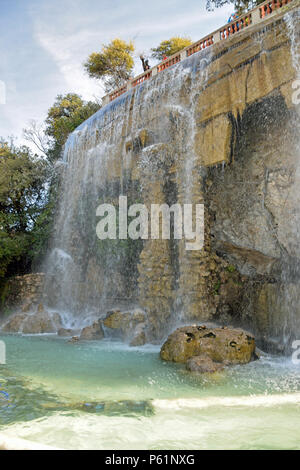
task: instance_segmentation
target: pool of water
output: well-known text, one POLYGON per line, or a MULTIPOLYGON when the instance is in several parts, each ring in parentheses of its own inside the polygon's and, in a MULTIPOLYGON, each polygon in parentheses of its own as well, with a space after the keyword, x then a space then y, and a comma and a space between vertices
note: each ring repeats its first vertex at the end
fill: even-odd
POLYGON ((234 366, 211 377, 197 376, 187 373, 182 366, 162 362, 159 358, 159 347, 130 348, 122 343, 108 341, 71 343, 54 336, 33 336, 1 335, 0 339, 6 342, 7 364, 0 367, 0 396, 0 432, 9 437, 17 437, 67 449, 300 449, 300 368, 287 359, 262 356, 260 360, 244 366, 234 366))

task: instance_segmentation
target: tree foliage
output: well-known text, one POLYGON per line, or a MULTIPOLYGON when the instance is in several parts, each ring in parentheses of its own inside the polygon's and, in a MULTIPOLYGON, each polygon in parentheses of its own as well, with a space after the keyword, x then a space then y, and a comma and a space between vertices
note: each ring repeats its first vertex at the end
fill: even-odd
POLYGON ((134 61, 132 56, 135 49, 132 42, 126 42, 120 39, 116 38, 107 45, 102 46, 101 52, 94 52, 89 56, 87 62, 83 65, 90 77, 98 79, 104 79, 106 91, 109 92, 113 89, 118 88, 124 84, 130 77, 134 66, 134 61))
POLYGON ((224 5, 229 3, 233 4, 235 12, 239 13, 237 14, 242 14, 250 10, 260 4, 264 2, 266 0, 207 0, 207 9, 210 10, 224 6, 224 5))
POLYGON ((173 37, 168 40, 165 40, 161 42, 157 48, 153 48, 151 49, 152 53, 152 57, 157 59, 159 60, 163 60, 164 56, 168 57, 180 51, 186 47, 192 44, 192 42, 190 38, 186 38, 177 36, 179 37, 173 37))
POLYGON ((34 156, 30 150, 25 146, 19 147, 15 147, 13 143, 9 144, 1 140, 0 145, 0 278, 9 273, 12 265, 18 263, 18 269, 22 271, 30 261, 29 251, 32 246, 32 234, 45 204, 46 193, 45 192, 45 186, 48 174, 48 165, 46 161, 34 156))
MULTIPOLYGON (((98 103, 90 101, 86 102, 78 95, 74 93, 69 93, 65 95, 58 95, 52 107, 49 109, 45 123, 45 135, 50 138, 45 151, 50 161, 57 160, 61 155, 63 147, 70 133, 74 131, 78 126, 96 112, 101 107, 98 103)), ((31 126, 31 137, 35 137, 35 142, 37 146, 41 145, 37 133, 31 126)), ((30 139, 28 131, 27 134, 30 139)))

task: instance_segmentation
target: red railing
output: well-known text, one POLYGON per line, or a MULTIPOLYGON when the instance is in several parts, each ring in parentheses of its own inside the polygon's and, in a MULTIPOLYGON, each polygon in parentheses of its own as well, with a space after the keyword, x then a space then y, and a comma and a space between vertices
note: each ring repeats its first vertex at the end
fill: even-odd
POLYGON ((124 85, 123 87, 110 94, 109 97, 110 101, 112 101, 121 95, 125 93, 126 93, 127 89, 127 85, 124 85))
POLYGON ((134 79, 129 80, 128 83, 119 89, 111 93, 105 97, 106 103, 115 99, 130 89, 139 85, 158 73, 159 73, 178 63, 185 58, 230 37, 231 36, 243 30, 253 24, 256 24, 262 21, 269 15, 286 5, 287 5, 295 0, 269 0, 258 6, 246 14, 239 17, 221 28, 205 38, 187 47, 175 55, 165 60, 134 79))
POLYGON ((238 32, 251 25, 252 23, 252 14, 248 14, 228 24, 225 28, 221 29, 220 34, 220 39, 222 40, 226 39, 233 34, 238 32))
POLYGON ((139 77, 131 82, 132 86, 134 87, 138 85, 151 78, 152 74, 152 71, 150 71, 144 75, 140 77, 139 77))
POLYGON ((187 56, 189 56, 214 44, 214 40, 213 36, 210 36, 194 44, 189 48, 187 50, 187 56))
POLYGON ((162 71, 179 62, 180 62, 181 58, 180 59, 180 54, 168 60, 167 58, 163 63, 162 63, 157 66, 157 71, 158 73, 162 71))
POLYGON ((268 15, 274 12, 275 10, 280 8, 286 5, 292 1, 293 0, 271 0, 273 1, 269 1, 268 3, 261 6, 260 7, 260 16, 262 19, 266 17, 268 15))

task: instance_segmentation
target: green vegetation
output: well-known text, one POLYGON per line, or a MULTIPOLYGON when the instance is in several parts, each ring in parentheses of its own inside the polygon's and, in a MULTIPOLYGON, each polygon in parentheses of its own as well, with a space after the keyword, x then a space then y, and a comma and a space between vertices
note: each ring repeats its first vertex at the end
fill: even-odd
POLYGON ((230 266, 226 266, 228 267, 226 268, 229 273, 232 273, 236 271, 236 270, 235 266, 231 265, 228 265, 230 266))
POLYGON ((49 111, 44 125, 39 127, 33 120, 30 127, 24 130, 24 138, 36 147, 40 155, 35 154, 26 146, 17 146, 12 142, 0 141, 0 280, 13 275, 26 273, 46 254, 53 225, 57 203, 57 196, 59 189, 59 178, 55 170, 54 165, 62 153, 64 145, 70 133, 79 125, 100 108, 98 103, 86 102, 77 94, 70 93, 65 95, 59 95, 49 111))
POLYGON ((266 0, 207 0, 207 9, 210 10, 214 9, 216 6, 216 8, 224 6, 225 4, 232 3, 234 7, 235 12, 239 14, 243 14, 245 12, 250 10, 256 6, 264 2, 266 0))
POLYGON ((58 95, 55 100, 54 104, 50 108, 47 115, 44 126, 38 127, 35 121, 31 122, 30 126, 23 131, 25 139, 34 144, 39 152, 45 156, 51 164, 61 157, 64 145, 70 133, 74 131, 79 125, 100 109, 99 103, 89 101, 85 101, 78 95, 74 93, 69 93, 65 95, 58 95))
POLYGON ((107 93, 115 89, 120 87, 129 80, 134 66, 134 61, 132 55, 135 49, 132 42, 127 43, 120 39, 116 38, 107 45, 102 46, 101 52, 94 52, 89 56, 87 62, 83 65, 90 77, 98 79, 104 79, 105 86, 107 93))
POLYGON ((186 47, 192 44, 192 40, 190 38, 178 37, 173 37, 168 40, 165 40, 161 42, 157 48, 153 48, 151 49, 152 53, 152 57, 155 58, 159 60, 163 60, 164 56, 168 57, 180 51, 186 47))
POLYGON ((36 226, 39 224, 39 218, 47 201, 47 195, 45 191, 45 185, 48 175, 48 165, 46 161, 36 156, 25 146, 20 147, 16 147, 13 142, 9 143, 2 141, 0 143, 0 278, 13 272, 26 271, 31 261, 29 253, 32 248, 33 252, 32 255, 35 255, 35 250, 32 245, 32 235, 36 226))
POLYGON ((220 290, 221 285, 221 281, 220 280, 218 281, 214 284, 213 291, 214 295, 218 295, 220 290))

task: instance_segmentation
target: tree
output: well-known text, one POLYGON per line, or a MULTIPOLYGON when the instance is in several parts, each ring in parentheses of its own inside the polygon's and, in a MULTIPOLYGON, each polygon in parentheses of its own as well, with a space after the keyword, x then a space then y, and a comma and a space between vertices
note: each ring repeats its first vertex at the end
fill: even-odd
POLYGON ((120 87, 129 80, 134 66, 134 61, 132 55, 135 49, 134 44, 131 42, 127 43, 120 39, 116 38, 107 45, 102 46, 101 52, 94 52, 89 56, 87 62, 83 65, 90 77, 98 79, 105 79, 105 87, 107 92, 120 87))
POLYGON ((163 60, 163 57, 166 56, 168 57, 180 51, 186 47, 192 44, 192 42, 190 38, 178 37, 173 37, 168 40, 162 41, 157 48, 153 48, 151 49, 152 53, 152 57, 157 59, 159 60, 163 60))
POLYGON ((35 120, 31 120, 28 127, 23 129, 23 135, 24 139, 31 143, 35 145, 36 149, 43 155, 46 157, 48 156, 48 152, 51 145, 49 137, 45 132, 45 125, 39 125, 35 120))
POLYGON ((97 102, 85 101, 78 95, 74 93, 69 93, 65 95, 58 95, 53 104, 48 111, 47 117, 44 124, 40 125, 35 121, 31 120, 28 127, 23 130, 23 137, 30 143, 34 144, 39 153, 47 157, 49 162, 54 163, 57 159, 61 157, 63 147, 70 133, 74 131, 79 125, 100 109, 101 105, 97 102))
POLYGON ((50 162, 54 162, 61 157, 63 147, 70 133, 74 131, 78 126, 96 112, 100 107, 99 103, 90 101, 86 102, 78 95, 74 93, 69 93, 65 95, 58 95, 53 105, 48 111, 47 117, 44 126, 38 126, 35 121, 31 121, 29 128, 23 130, 24 138, 35 144, 39 151, 46 155, 50 162))
POLYGON ((43 209, 46 197, 45 186, 48 174, 48 165, 46 161, 41 159, 34 155, 27 147, 23 146, 18 148, 14 146, 13 142, 9 144, 1 139, 0 144, 0 278, 8 274, 24 270, 31 263, 29 252, 32 248, 32 232, 43 209))
POLYGON ((260 4, 264 2, 266 0, 207 0, 207 8, 208 10, 212 10, 216 7, 217 8, 224 6, 225 4, 232 3, 234 6, 235 11, 239 14, 242 14, 250 10, 260 4))

